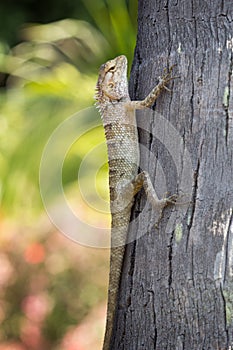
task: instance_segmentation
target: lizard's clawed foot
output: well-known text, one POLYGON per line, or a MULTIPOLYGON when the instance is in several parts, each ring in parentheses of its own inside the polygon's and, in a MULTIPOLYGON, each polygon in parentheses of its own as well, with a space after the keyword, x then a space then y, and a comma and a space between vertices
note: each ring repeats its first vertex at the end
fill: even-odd
POLYGON ((166 206, 171 204, 180 205, 184 205, 189 204, 192 202, 190 201, 183 201, 185 202, 179 201, 178 203, 178 199, 182 199, 184 197, 188 195, 184 193, 180 194, 177 194, 169 195, 168 191, 164 196, 162 200, 164 204, 164 206, 166 206))
POLYGON ((172 92, 172 90, 168 88, 165 86, 164 85, 164 89, 169 92, 172 92))
POLYGON ((162 77, 159 78, 160 81, 163 81, 164 85, 164 88, 169 91, 172 91, 170 90, 166 87, 166 83, 167 84, 172 80, 177 78, 181 78, 178 76, 171 76, 173 68, 177 65, 175 64, 173 65, 169 68, 168 69, 166 68, 164 69, 164 73, 162 77))
POLYGON ((189 204, 192 202, 190 201, 182 202, 178 202, 177 200, 185 196, 187 194, 176 194, 170 195, 168 194, 170 193, 166 192, 161 200, 160 199, 161 205, 159 218, 156 224, 155 225, 156 228, 158 228, 158 225, 161 220, 163 216, 163 210, 166 206, 171 205, 182 205, 189 204))
POLYGON ((164 207, 170 204, 176 204, 177 200, 179 196, 177 194, 169 195, 169 194, 167 191, 163 197, 162 202, 163 200, 164 207))

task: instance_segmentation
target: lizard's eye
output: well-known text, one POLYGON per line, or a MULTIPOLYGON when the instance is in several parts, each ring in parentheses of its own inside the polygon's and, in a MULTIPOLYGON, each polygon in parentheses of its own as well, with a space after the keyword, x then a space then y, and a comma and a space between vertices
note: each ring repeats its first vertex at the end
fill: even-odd
POLYGON ((115 70, 115 66, 113 66, 109 68, 108 72, 114 72, 115 70))
POLYGON ((113 83, 109 83, 108 85, 111 89, 112 87, 113 89, 114 85, 113 83))

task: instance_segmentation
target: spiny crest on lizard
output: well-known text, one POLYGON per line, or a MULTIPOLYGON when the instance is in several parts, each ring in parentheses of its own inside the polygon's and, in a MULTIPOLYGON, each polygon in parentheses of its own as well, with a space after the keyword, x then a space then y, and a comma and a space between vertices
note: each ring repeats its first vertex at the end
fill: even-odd
POLYGON ((97 102, 97 107, 106 103, 113 102, 120 102, 129 99, 128 89, 127 74, 127 59, 123 54, 107 62, 101 66, 99 72, 99 76, 96 87, 96 91, 95 98, 97 102))

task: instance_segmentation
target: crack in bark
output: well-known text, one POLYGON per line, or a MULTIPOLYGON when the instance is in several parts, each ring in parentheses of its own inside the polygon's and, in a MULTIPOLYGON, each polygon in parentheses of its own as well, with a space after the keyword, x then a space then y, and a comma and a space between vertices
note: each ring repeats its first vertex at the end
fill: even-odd
POLYGON ((154 350, 156 350, 157 339, 157 335, 156 320, 155 304, 155 298, 154 291, 152 290, 148 290, 148 294, 149 292, 152 296, 152 304, 153 320, 155 327, 154 332, 155 330, 155 334, 153 339, 154 341, 154 350))
POLYGON ((133 276, 135 265, 135 259, 136 243, 138 241, 133 241, 135 242, 131 243, 133 246, 131 256, 131 262, 129 272, 130 279, 129 283, 130 289, 129 287, 130 294, 129 292, 129 297, 127 301, 127 307, 129 308, 131 304, 131 298, 133 286, 133 276))
MULTIPOLYGON (((167 0, 167 3, 164 8, 166 11, 167 20, 168 26, 168 43, 171 43, 171 36, 170 27, 170 23, 169 8, 169 0, 167 0)), ((171 47, 169 49, 169 55, 168 55, 170 58, 171 47)))
POLYGON ((198 159, 197 166, 197 167, 194 173, 194 183, 192 197, 190 202, 194 204, 191 207, 191 212, 188 226, 188 230, 186 246, 186 252, 188 248, 189 237, 189 234, 193 224, 195 210, 196 208, 196 200, 198 188, 199 168, 200 170, 200 159, 198 159))
POLYGON ((139 68, 142 62, 142 61, 139 50, 137 50, 137 56, 138 68, 136 70, 134 84, 133 96, 131 96, 135 99, 137 99, 137 92, 139 84, 139 80, 140 70, 139 68))
POLYGON ((219 142, 218 141, 218 130, 216 130, 216 134, 215 141, 216 139, 215 146, 215 150, 214 154, 216 158, 216 163, 217 161, 218 146, 219 142))
POLYGON ((231 214, 229 219, 229 223, 227 229, 226 240, 225 257, 225 266, 223 282, 225 285, 225 283, 227 279, 227 274, 229 259, 229 239, 231 228, 231 227, 233 224, 233 210, 231 210, 231 214))
MULTIPOLYGON (((226 119, 226 136, 225 141, 226 139, 226 146, 228 141, 229 127, 229 107, 230 95, 231 89, 230 89, 233 66, 233 56, 231 53, 230 65, 228 73, 227 93, 227 94, 225 99, 225 95, 224 97, 223 105, 225 113, 226 119)), ((225 92, 223 93, 225 94, 225 92)))
POLYGON ((173 248, 173 243, 174 235, 174 231, 173 231, 170 238, 170 244, 168 246, 169 250, 168 257, 169 263, 168 267, 169 269, 168 276, 168 280, 169 294, 171 290, 172 278, 172 264, 173 248))
POLYGON ((229 343, 229 335, 227 327, 227 322, 226 307, 227 309, 226 301, 223 290, 222 285, 220 282, 220 293, 222 298, 223 304, 224 320, 224 326, 226 334, 227 346, 229 343))
POLYGON ((193 99, 195 91, 194 93, 194 87, 193 74, 193 70, 192 72, 192 93, 190 99, 191 114, 190 121, 190 127, 192 131, 193 126, 194 114, 194 103, 193 99))
POLYGON ((221 0, 221 11, 223 14, 224 8, 224 0, 221 0))
MULTIPOLYGON (((119 340, 119 345, 121 345, 122 344, 124 348, 124 341, 126 333, 126 330, 124 326, 123 329, 123 330, 121 338, 119 340)), ((124 313, 124 322, 126 325, 126 313, 124 313)), ((121 348, 121 346, 118 347, 121 348)))

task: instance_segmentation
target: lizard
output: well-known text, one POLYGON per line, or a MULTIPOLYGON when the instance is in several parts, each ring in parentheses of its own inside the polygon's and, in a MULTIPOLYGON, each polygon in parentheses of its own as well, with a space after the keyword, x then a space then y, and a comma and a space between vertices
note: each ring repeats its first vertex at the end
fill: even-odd
POLYGON ((138 136, 135 113, 136 109, 144 109, 152 106, 162 90, 167 89, 166 84, 175 77, 171 77, 172 67, 164 75, 144 100, 138 101, 131 100, 128 92, 127 69, 127 58, 122 55, 108 61, 100 67, 95 96, 96 104, 101 116, 104 128, 107 145, 109 172, 110 204, 111 220, 111 240, 110 269, 108 295, 107 317, 105 335, 104 339, 103 350, 110 350, 111 342, 113 331, 114 319, 123 262, 128 226, 130 221, 131 211, 135 194, 143 187, 149 200, 152 204, 154 208, 162 212, 163 208, 169 204, 175 204, 177 198, 176 194, 159 200, 151 181, 149 175, 146 171, 139 172, 139 151, 138 136))

